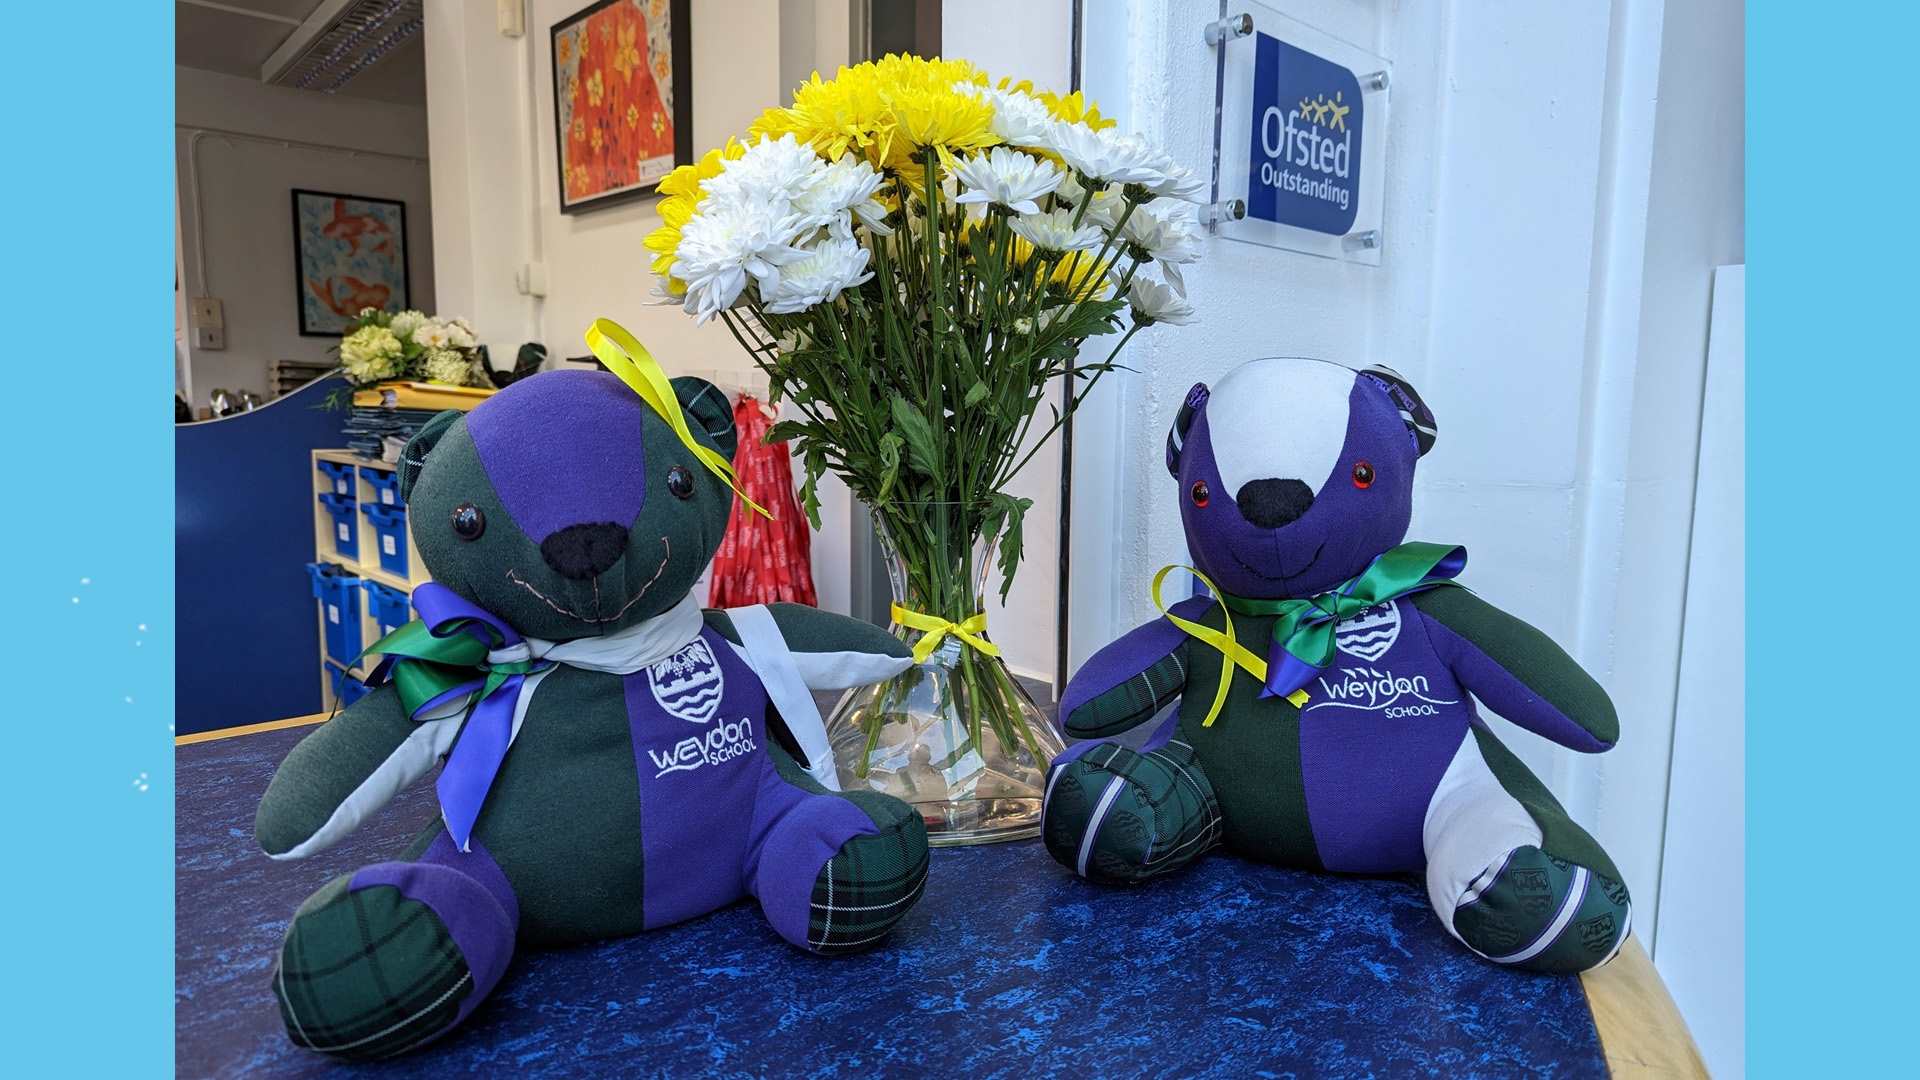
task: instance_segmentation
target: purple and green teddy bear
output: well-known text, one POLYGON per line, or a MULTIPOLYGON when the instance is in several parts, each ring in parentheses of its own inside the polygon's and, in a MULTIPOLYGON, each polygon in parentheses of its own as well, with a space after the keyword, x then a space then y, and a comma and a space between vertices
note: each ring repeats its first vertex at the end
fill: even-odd
POLYGON ((1059 709, 1061 725, 1077 742, 1050 765, 1043 822, 1044 843, 1059 862, 1094 882, 1137 882, 1176 870, 1217 847, 1279 865, 1351 873, 1423 873, 1431 904, 1449 933, 1486 960, 1525 969, 1576 973, 1610 960, 1631 928, 1629 894, 1611 858, 1488 727, 1475 702, 1521 727, 1582 753, 1607 751, 1619 736, 1615 712, 1603 689, 1544 634, 1455 583, 1466 552, 1441 544, 1405 544, 1416 462, 1434 444, 1434 418, 1405 380, 1386 368, 1358 371, 1319 360, 1275 358, 1242 364, 1212 388, 1196 384, 1177 414, 1166 447, 1191 557, 1217 595, 1188 598, 1099 651, 1069 682, 1059 709), (1115 738, 1144 725, 1178 699, 1179 706, 1145 742, 1115 738))
POLYGON ((839 792, 810 691, 883 680, 912 664, 907 646, 878 626, 794 604, 703 612, 690 590, 721 539, 735 496, 711 459, 732 456, 735 436, 727 400, 701 379, 658 380, 671 405, 655 409, 608 371, 547 372, 514 383, 468 413, 440 413, 407 444, 398 473, 413 536, 433 580, 413 592, 419 619, 377 643, 376 689, 302 740, 279 768, 257 812, 256 838, 274 859, 297 859, 327 847, 444 761, 436 783, 442 817, 395 857, 332 880, 299 906, 273 966, 272 985, 295 1043, 353 1061, 389 1057, 428 1043, 459 1025, 498 985, 515 950, 622 936, 686 920, 751 896, 779 936, 810 953, 839 954, 876 947, 921 896, 929 864, 924 822, 907 804, 873 791, 839 792))

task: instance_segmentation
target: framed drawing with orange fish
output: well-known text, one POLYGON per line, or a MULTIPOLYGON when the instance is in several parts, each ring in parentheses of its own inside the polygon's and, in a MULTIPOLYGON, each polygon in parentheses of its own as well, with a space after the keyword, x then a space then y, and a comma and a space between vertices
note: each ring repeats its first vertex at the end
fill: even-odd
POLYGON ((401 201, 298 189, 292 190, 292 200, 299 334, 311 336, 339 336, 352 324, 360 310, 369 307, 396 312, 409 308, 411 302, 406 243, 405 206, 401 201))
POLYGON ((560 211, 570 213, 650 193, 675 166, 692 162, 690 21, 688 0, 601 0, 551 26, 551 59, 560 211))

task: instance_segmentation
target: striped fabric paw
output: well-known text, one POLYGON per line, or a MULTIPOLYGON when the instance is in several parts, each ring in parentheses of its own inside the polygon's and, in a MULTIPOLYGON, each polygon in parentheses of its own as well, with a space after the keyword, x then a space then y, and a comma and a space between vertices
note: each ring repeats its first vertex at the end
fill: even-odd
POLYGON ((1571 974, 1596 967, 1611 959, 1630 930, 1631 902, 1623 883, 1530 845, 1515 848, 1502 863, 1490 867, 1472 884, 1454 912, 1454 931, 1469 948, 1493 962, 1528 970, 1571 974))
POLYGON ((1124 884, 1144 880, 1184 866, 1220 843, 1224 825, 1214 791, 1188 745, 1176 740, 1141 752, 1114 743, 1102 744, 1057 765, 1050 776, 1042 827, 1044 842, 1056 860, 1091 881, 1124 884))

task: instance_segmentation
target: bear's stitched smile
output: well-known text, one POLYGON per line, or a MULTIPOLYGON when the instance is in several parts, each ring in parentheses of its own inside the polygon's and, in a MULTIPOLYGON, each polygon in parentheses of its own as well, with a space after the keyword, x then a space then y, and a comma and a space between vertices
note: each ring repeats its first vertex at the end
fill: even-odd
MULTIPOLYGON (((566 608, 541 591, 530 582, 520 577, 514 569, 508 568, 505 575, 513 582, 524 588, 561 615, 586 623, 593 624, 617 621, 625 615, 631 608, 648 594, 651 588, 661 577, 671 558, 671 546, 669 537, 662 536, 661 540, 664 550, 663 557, 650 580, 614 614, 606 616, 585 616, 566 608)), ((596 576, 594 583, 596 607, 598 611, 599 584, 596 576)))
POLYGON ((1260 578, 1280 584, 1284 584, 1307 573, 1314 567, 1324 549, 1324 541, 1322 541, 1306 564, 1293 573, 1284 573, 1278 576, 1269 574, 1250 565, 1238 555, 1231 545, 1228 546, 1228 553, 1240 567, 1260 578))

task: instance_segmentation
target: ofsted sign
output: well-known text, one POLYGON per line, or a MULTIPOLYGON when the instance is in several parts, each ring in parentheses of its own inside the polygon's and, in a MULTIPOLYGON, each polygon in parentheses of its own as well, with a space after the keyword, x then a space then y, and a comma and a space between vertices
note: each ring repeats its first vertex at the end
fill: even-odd
POLYGON ((1264 33, 1256 34, 1247 214, 1251 217, 1341 237, 1352 230, 1359 202, 1364 103, 1358 80, 1351 70, 1264 33))

